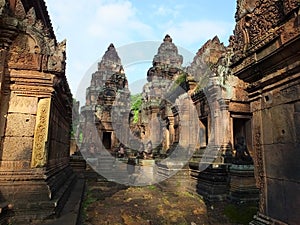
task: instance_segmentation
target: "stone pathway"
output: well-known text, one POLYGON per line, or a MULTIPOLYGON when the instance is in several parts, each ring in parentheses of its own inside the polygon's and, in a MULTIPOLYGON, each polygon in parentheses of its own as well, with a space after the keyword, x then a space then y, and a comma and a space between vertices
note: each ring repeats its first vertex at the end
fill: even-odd
POLYGON ((202 199, 198 196, 194 196, 186 192, 182 192, 162 191, 158 186, 154 185, 142 187, 129 187, 102 180, 98 181, 87 181, 87 190, 83 206, 83 219, 82 224, 87 225, 106 225, 110 224, 115 225, 176 225, 196 225, 219 224, 230 224, 225 216, 222 215, 222 210, 215 209, 211 206, 207 207, 202 199))

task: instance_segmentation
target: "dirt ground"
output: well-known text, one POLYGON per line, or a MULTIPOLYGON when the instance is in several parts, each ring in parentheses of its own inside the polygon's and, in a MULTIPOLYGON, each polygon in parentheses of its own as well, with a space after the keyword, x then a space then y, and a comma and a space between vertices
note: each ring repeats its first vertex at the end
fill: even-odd
POLYGON ((99 225, 103 224, 108 225, 175 225, 185 225, 230 224, 224 215, 222 206, 207 206, 199 196, 192 195, 187 192, 180 192, 162 191, 159 186, 154 185, 142 187, 129 187, 111 182, 100 181, 88 181, 85 198, 83 205, 83 224, 88 225, 99 225))

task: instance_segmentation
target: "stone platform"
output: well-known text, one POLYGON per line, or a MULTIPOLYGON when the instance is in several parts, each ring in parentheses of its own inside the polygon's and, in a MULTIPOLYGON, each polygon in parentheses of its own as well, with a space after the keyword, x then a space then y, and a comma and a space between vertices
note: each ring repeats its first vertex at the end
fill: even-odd
POLYGON ((243 165, 233 164, 229 166, 230 184, 229 197, 230 201, 235 202, 258 202, 259 198, 259 191, 256 185, 254 174, 254 166, 252 165, 243 165))

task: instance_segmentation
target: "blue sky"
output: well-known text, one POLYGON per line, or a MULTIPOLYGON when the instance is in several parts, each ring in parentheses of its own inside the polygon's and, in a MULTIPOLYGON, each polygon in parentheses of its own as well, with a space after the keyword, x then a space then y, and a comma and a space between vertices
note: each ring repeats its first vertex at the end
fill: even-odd
MULTIPOLYGON (((151 41, 158 46, 166 34, 170 35, 177 46, 195 55, 197 51, 207 40, 213 38, 216 34, 224 44, 227 45, 229 36, 232 34, 234 27, 234 16, 236 8, 236 1, 218 0, 211 1, 207 0, 182 1, 176 0, 153 1, 139 0, 46 0, 46 2, 56 36, 59 42, 67 38, 67 68, 66 73, 72 92, 76 96, 78 92, 78 88, 82 82, 89 83, 89 78, 85 76, 95 70, 95 67, 90 67, 100 60, 110 43, 114 43, 115 47, 124 51, 132 51, 128 47, 140 42, 151 41)), ((151 55, 145 60, 134 62, 127 62, 125 58, 127 55, 122 53, 121 59, 125 68, 125 72, 131 84, 138 80, 146 77, 146 71, 151 65, 151 55)), ((186 59, 185 64, 191 61, 191 59, 186 59)), ((80 89, 80 93, 85 92, 80 89)), ((158 49, 154 49, 154 54, 157 50, 158 49)))

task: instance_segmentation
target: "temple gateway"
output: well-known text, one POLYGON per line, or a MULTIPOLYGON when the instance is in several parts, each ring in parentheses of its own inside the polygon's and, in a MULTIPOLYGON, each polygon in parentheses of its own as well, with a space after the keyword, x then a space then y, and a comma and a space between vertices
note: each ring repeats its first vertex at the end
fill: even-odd
MULTIPOLYGON (((166 34, 153 59, 152 65, 145 76, 147 82, 143 87, 142 93, 132 96, 128 87, 128 81, 116 48, 113 44, 109 45, 92 77, 86 92, 86 100, 81 107, 74 101, 65 75, 66 41, 57 42, 44 1, 12 0, 0 0, 0 209, 0 224, 40 224, 52 221, 60 216, 76 188, 82 190, 89 171, 93 170, 110 180, 128 185, 140 185, 159 184, 162 190, 175 189, 184 190, 196 195, 201 195, 206 202, 233 202, 238 204, 250 202, 258 205, 258 211, 249 224, 299 224, 300 192, 300 170, 298 161, 300 154, 300 3, 296 0, 237 0, 236 25, 227 47, 216 37, 209 39, 197 52, 192 63, 186 67, 182 66, 183 58, 171 36, 166 34)), ((81 195, 76 198, 81 201, 81 195)))

